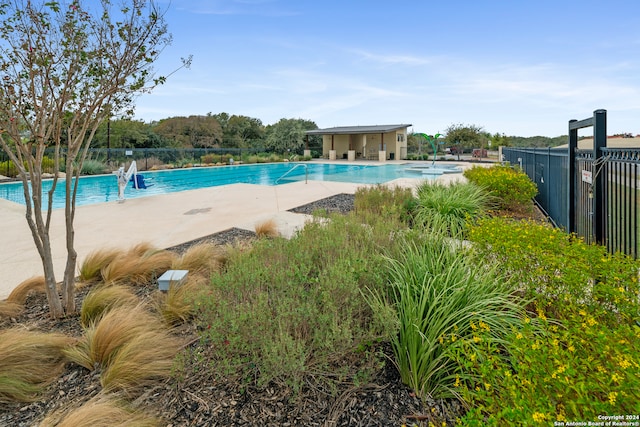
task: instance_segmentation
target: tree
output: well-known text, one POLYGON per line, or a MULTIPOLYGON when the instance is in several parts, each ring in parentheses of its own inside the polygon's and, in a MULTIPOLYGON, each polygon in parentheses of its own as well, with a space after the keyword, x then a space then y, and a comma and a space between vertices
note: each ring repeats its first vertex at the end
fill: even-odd
MULTIPOLYGON (((170 42, 163 16, 151 0, 129 0, 119 9, 113 7, 110 0, 88 2, 80 0, 60 1, 0 0, 0 145, 16 165, 23 185, 26 205, 26 218, 42 262, 51 317, 57 318, 75 312, 74 294, 77 254, 74 248, 74 222, 77 185, 87 151, 100 124, 108 117, 132 110, 134 96, 164 81, 164 77, 153 78, 152 65, 164 47, 170 42), (67 256, 62 284, 62 296, 58 294, 51 249, 50 231, 53 193, 58 183, 58 173, 61 161, 65 161, 65 216, 67 256), (55 173, 46 204, 42 192, 42 163, 45 153, 53 156, 55 173)), ((185 67, 190 60, 183 60, 185 67)))
POLYGON ((283 119, 267 128, 267 135, 265 143, 266 148, 282 153, 289 152, 298 152, 304 147, 305 130, 317 129, 315 123, 307 120, 299 119, 283 119))
POLYGON ((483 136, 483 128, 477 125, 453 124, 446 129, 446 142, 450 145, 459 145, 459 147, 464 148, 482 147, 487 141, 486 137, 483 136))
POLYGON ((183 147, 195 147, 204 148, 213 147, 219 144, 222 140, 223 135, 222 128, 216 117, 209 115, 205 116, 197 115, 193 115, 188 117, 173 117, 161 120, 155 125, 153 130, 166 141, 171 141, 171 145, 183 147))

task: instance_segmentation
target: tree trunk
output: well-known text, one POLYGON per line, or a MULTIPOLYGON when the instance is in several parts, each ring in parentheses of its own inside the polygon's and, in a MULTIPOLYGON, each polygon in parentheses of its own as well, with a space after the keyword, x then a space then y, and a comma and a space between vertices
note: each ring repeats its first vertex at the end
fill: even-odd
POLYGON ((45 280, 45 290, 50 309, 50 316, 55 319, 64 317, 65 313, 60 298, 55 277, 53 262, 50 247, 47 242, 45 245, 50 248, 39 255, 41 255, 45 280))
POLYGON ((67 315, 75 313, 76 309, 75 304, 75 274, 77 258, 77 253, 74 247, 74 234, 73 219, 74 215, 66 214, 66 236, 67 258, 64 275, 63 283, 62 296, 65 310, 67 315))

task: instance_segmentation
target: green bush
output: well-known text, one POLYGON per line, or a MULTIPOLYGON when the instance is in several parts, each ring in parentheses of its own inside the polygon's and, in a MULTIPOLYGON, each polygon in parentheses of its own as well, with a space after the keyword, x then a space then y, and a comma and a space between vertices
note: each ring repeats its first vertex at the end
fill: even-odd
POLYGON ((99 160, 88 159, 83 162, 82 173, 84 175, 95 175, 107 173, 109 169, 107 165, 99 160))
POLYGON ((530 209, 532 205, 532 198, 536 196, 537 192, 537 187, 528 177, 525 173, 507 166, 499 165, 495 165, 490 167, 475 166, 464 171, 463 175, 471 182, 486 189, 495 197, 498 204, 498 208, 515 210, 530 209))
POLYGON ((522 328, 514 329, 507 340, 506 348, 511 357, 508 363, 498 355, 505 350, 489 345, 479 349, 461 348, 457 359, 469 375, 459 382, 459 393, 472 407, 463 420, 463 425, 534 425, 542 423, 598 421, 598 414, 637 414, 640 397, 640 326, 638 273, 640 262, 620 254, 609 255, 604 247, 586 244, 580 239, 556 229, 534 223, 492 219, 482 222, 471 230, 469 237, 485 259, 493 259, 518 283, 522 292, 533 301, 529 306, 529 314, 522 328))
POLYGON ((492 199, 489 194, 480 187, 472 183, 455 182, 447 184, 431 181, 425 181, 417 187, 417 200, 415 214, 415 221, 417 225, 421 225, 435 232, 442 233, 454 237, 463 237, 466 231, 468 221, 484 216, 492 204, 492 199))
POLYGON ((410 224, 412 220, 417 202, 412 193, 411 189, 399 187, 390 187, 383 185, 378 185, 371 187, 361 187, 357 189, 355 195, 354 208, 357 214, 366 222, 366 219, 371 216, 378 218, 393 218, 406 224, 410 224))
POLYGON ((200 312, 198 316, 204 331, 204 339, 210 343, 216 374, 240 381, 250 381, 261 388, 271 382, 289 386, 294 392, 307 383, 322 382, 326 388, 332 383, 353 379, 353 375, 362 375, 381 362, 377 353, 362 352, 382 336, 382 325, 373 321, 371 310, 362 297, 364 287, 377 289, 381 286, 383 269, 378 249, 391 245, 392 230, 397 228, 397 223, 381 218, 375 226, 363 227, 361 220, 352 215, 332 215, 330 221, 319 220, 309 223, 292 239, 262 239, 254 243, 250 251, 230 255, 225 274, 213 277, 211 287, 198 301, 200 312), (356 369, 349 360, 359 360, 356 369))

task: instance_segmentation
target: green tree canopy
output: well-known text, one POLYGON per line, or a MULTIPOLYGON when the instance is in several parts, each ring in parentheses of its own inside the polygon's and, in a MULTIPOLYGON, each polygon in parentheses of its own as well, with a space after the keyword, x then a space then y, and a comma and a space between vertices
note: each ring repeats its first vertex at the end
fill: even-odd
POLYGON ((481 126, 470 124, 459 124, 451 124, 446 130, 446 135, 445 140, 450 146, 457 145, 466 148, 478 148, 486 145, 488 140, 484 134, 481 126))
POLYGON ((267 134, 265 142, 265 147, 274 151, 282 153, 291 152, 296 153, 304 149, 305 131, 309 130, 318 129, 317 125, 311 121, 300 119, 283 119, 272 125, 267 127, 267 134))

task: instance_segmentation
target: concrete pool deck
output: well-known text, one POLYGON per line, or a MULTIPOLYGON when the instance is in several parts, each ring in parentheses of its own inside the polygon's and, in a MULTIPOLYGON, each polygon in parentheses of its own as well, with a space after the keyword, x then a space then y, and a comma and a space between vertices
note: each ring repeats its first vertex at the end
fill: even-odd
MULTIPOLYGON (((166 248, 235 227, 254 231, 256 224, 269 219, 275 219, 282 236, 290 237, 310 219, 307 215, 291 213, 287 210, 343 192, 353 194, 362 184, 321 181, 309 181, 273 186, 266 186, 250 184, 234 184, 126 200, 124 203, 110 202, 77 207, 74 225, 75 231, 75 248, 78 254, 78 266, 91 251, 103 248, 128 248, 140 242, 147 242, 158 248, 166 248)), ((30 277, 42 275, 42 265, 25 218, 25 207, 0 198, 0 299, 6 298, 14 287, 30 277)), ((62 279, 66 257, 65 240, 64 209, 53 210, 50 232, 57 281, 62 279)), ((407 187, 413 187, 423 179, 400 178, 386 184, 407 187)), ((462 179, 462 173, 441 175, 437 180, 446 182, 462 179)), ((403 160, 386 163, 405 163, 403 160)))

